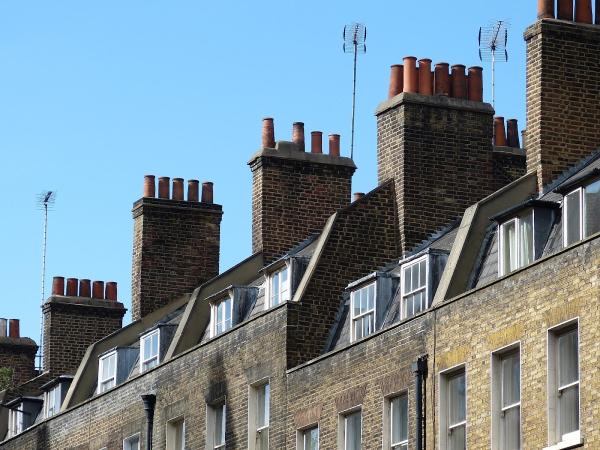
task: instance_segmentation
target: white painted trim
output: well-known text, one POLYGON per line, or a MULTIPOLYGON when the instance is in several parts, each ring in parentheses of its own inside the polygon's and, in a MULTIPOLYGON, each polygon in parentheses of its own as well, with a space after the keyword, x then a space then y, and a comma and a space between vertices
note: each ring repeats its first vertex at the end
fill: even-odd
POLYGON ((464 362, 438 372, 438 402, 439 408, 438 413, 440 418, 438 428, 440 448, 447 448, 447 435, 448 427, 447 410, 448 406, 447 395, 447 391, 448 377, 458 372, 463 371, 465 379, 465 436, 466 448, 468 448, 468 392, 467 363, 464 362))
POLYGON ((431 291, 430 286, 431 282, 430 278, 431 268, 430 270, 431 261, 430 254, 426 254, 401 266, 400 275, 400 287, 401 291, 400 306, 400 310, 401 320, 407 319, 404 310, 404 296, 416 292, 415 290, 408 294, 405 291, 404 275, 406 270, 420 263, 425 260, 426 273, 425 276, 425 301, 426 303, 424 308, 421 312, 429 309, 431 305, 430 292, 431 291))
POLYGON ((144 356, 145 342, 144 344, 145 339, 149 338, 155 334, 159 335, 158 336, 157 354, 156 356, 157 362, 156 366, 160 364, 160 344, 161 338, 160 334, 160 329, 156 329, 148 333, 147 333, 140 337, 140 344, 139 367, 139 372, 142 373, 144 372, 144 364, 149 361, 156 357, 152 357, 146 360, 144 359, 143 354, 144 356))
POLYGON ((583 195, 584 187, 579 187, 564 195, 563 200, 563 214, 562 218, 563 224, 563 247, 567 247, 572 244, 567 244, 567 218, 568 216, 567 197, 575 192, 579 193, 580 214, 579 221, 579 230, 580 236, 577 242, 581 241, 584 237, 584 227, 585 209, 584 200, 585 196, 583 195))
MULTIPOLYGON (((248 431, 247 435, 248 441, 248 450, 255 450, 256 446, 256 439, 257 431, 266 429, 269 434, 271 405, 271 388, 270 377, 266 377, 250 384, 248 387, 248 431), (267 425, 259 428, 257 425, 257 419, 256 415, 257 411, 257 405, 258 389, 266 385, 269 385, 269 414, 267 417, 267 425)), ((270 443, 270 436, 268 436, 269 445, 270 443)))
POLYGON ((367 335, 362 337, 361 339, 371 335, 376 331, 377 319, 377 280, 373 281, 373 282, 363 285, 359 288, 351 291, 350 296, 350 313, 351 319, 350 326, 351 342, 355 342, 357 339, 355 333, 354 324, 355 320, 360 319, 371 314, 373 315, 373 324, 371 332, 367 335), (373 309, 363 313, 357 316, 354 316, 354 309, 353 305, 354 301, 354 297, 356 293, 365 289, 367 289, 371 286, 373 286, 374 294, 373 305, 373 309))
POLYGON ((117 351, 113 349, 113 351, 103 354, 99 359, 98 363, 97 392, 100 393, 105 392, 113 388, 117 385, 117 374, 118 358, 117 351), (103 380, 101 377, 102 375, 102 369, 103 361, 113 356, 115 357, 114 371, 113 376, 103 380), (102 390, 102 384, 111 379, 114 379, 114 385, 109 388, 102 390))

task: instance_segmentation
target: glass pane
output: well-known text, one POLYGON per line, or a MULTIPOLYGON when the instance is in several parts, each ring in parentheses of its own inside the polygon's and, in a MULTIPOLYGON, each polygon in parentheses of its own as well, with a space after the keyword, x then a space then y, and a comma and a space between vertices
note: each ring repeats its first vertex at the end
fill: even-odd
POLYGON ((404 283, 404 293, 408 293, 412 291, 411 276, 411 267, 409 267, 404 269, 403 273, 404 283))
POLYGON ((519 219, 519 236, 520 240, 519 257, 519 267, 522 267, 533 262, 534 258, 533 237, 533 213, 529 213, 519 219))
POLYGON ((559 388, 574 382, 578 380, 578 342, 577 331, 576 329, 558 336, 558 349, 559 353, 558 357, 559 369, 559 388))
POLYGON ((449 410, 449 425, 453 425, 461 422, 466 419, 465 376, 463 372, 458 375, 453 376, 448 380, 449 410))
POLYGON ((216 447, 224 443, 225 431, 225 420, 224 409, 225 409, 224 405, 220 405, 215 408, 215 413, 214 436, 214 443, 216 447))
POLYGON ((353 306, 352 304, 353 312, 353 317, 360 315, 360 296, 361 290, 353 292, 352 296, 352 300, 353 306))
POLYGON ((418 288, 419 284, 419 264, 416 264, 412 266, 411 271, 411 279, 412 277, 411 285, 413 290, 418 288))
POLYGON ((370 310, 374 309, 375 291, 375 286, 376 285, 372 284, 367 288, 368 292, 368 309, 370 310))
POLYGON ((463 426, 457 427, 452 430, 449 436, 449 450, 466 450, 466 436, 464 424, 463 426))
POLYGON ((277 273, 273 275, 271 283, 271 306, 275 306, 275 305, 279 304, 280 279, 280 277, 279 273, 277 273))
POLYGON ((501 229, 502 237, 502 255, 503 273, 506 274, 516 269, 517 265, 516 243, 515 222, 511 221, 502 225, 501 229))
POLYGON ((349 415, 345 419, 345 450, 361 450, 361 413, 362 412, 358 411, 349 415))
POLYGON ((578 241, 581 239, 580 228, 580 215, 581 211, 580 196, 580 191, 576 191, 565 196, 566 216, 566 245, 569 245, 578 241))
POLYGON ((419 286, 420 288, 425 287, 426 283, 426 260, 424 260, 419 263, 419 270, 420 274, 419 281, 419 286))
POLYGON ((391 442, 393 446, 408 439, 408 399, 406 395, 398 397, 391 400, 390 408, 391 410, 391 442))
POLYGON ((516 450, 520 449, 520 408, 518 406, 505 411, 501 421, 500 444, 500 448, 506 450, 516 450))
POLYGON ((319 430, 317 426, 308 430, 304 431, 303 436, 304 450, 319 450, 319 430))
POLYGON ((360 290, 361 294, 361 313, 363 313, 368 310, 368 293, 366 288, 364 288, 360 290))
POLYGON ((362 330, 362 320, 360 319, 358 319, 354 321, 354 338, 356 339, 360 339, 363 337, 362 330))
POLYGON ((288 270, 287 268, 281 271, 281 301, 288 301, 289 299, 289 289, 288 274, 288 270))
POLYGON ((502 360, 502 406, 503 408, 514 404, 520 402, 520 374, 519 353, 514 353, 504 357, 502 360))
POLYGON ((257 432, 256 437, 256 450, 268 450, 268 428, 265 428, 257 432))
POLYGON ((579 429, 579 385, 575 385, 562 391, 558 399, 559 413, 559 426, 560 424, 559 436, 575 431, 579 429))
POLYGON ((600 231, 600 180, 599 180, 585 187, 585 235, 586 237, 600 231))
POLYGON ((269 383, 258 388, 257 389, 257 406, 258 410, 257 419, 257 426, 260 427, 267 426, 269 423, 269 383))

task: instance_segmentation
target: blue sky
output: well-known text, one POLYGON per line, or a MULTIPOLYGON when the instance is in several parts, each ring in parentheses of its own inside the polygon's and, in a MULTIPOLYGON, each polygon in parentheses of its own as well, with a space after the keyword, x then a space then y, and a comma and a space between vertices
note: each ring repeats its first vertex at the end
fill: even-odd
MULTIPOLYGON (((368 25, 367 54, 359 58, 355 162, 359 168, 353 180, 353 191, 367 192, 376 185, 376 130, 373 112, 387 94, 390 65, 409 55, 457 64, 478 65, 477 29, 495 19, 510 19, 509 62, 498 67, 497 114, 517 118, 523 128, 525 116, 525 47, 521 33, 536 17, 536 1, 510 0, 495 2, 478 0, 380 1, 230 1, 170 0, 39 1, 5 0, 0 3, 0 185, 3 198, 0 216, 0 253, 1 317, 21 319, 22 334, 39 340, 42 215, 36 208, 36 196, 45 189, 58 191, 55 210, 50 213, 47 274, 47 293, 53 275, 118 281, 120 298, 129 309, 132 235, 131 205, 142 193, 143 174, 209 180, 215 183, 215 202, 223 204, 221 270, 251 254, 250 225, 251 175, 246 163, 259 146, 262 116, 275 117, 276 139, 290 139, 292 121, 304 121, 307 129, 342 134, 342 153, 349 152, 352 78, 352 57, 341 52, 343 24, 358 20, 368 25)), ((490 66, 484 66, 485 97, 489 99, 490 66)))

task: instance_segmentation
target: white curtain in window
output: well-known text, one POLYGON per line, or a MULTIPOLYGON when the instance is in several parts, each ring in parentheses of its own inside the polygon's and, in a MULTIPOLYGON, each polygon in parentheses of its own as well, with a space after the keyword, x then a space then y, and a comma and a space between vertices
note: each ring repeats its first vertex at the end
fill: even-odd
POLYGON ((319 450, 319 430, 317 426, 308 430, 304 431, 303 436, 303 440, 304 450, 319 450))
POLYGON ((587 237, 600 231, 600 180, 599 180, 585 187, 585 236, 587 237))
POLYGON ((500 435, 500 448, 507 450, 516 450, 520 449, 520 407, 515 407, 504 411, 502 419, 502 429, 500 435))
POLYGON ((533 213, 529 212, 519 218, 519 238, 520 242, 519 255, 519 268, 532 263, 534 259, 533 234, 533 213))
POLYGON ((566 231, 565 242, 567 246, 581 240, 581 223, 580 219, 581 209, 581 199, 580 195, 581 191, 578 190, 569 194, 565 197, 566 215, 565 221, 566 225, 566 231))
POLYGON ((361 450, 361 411, 356 412, 346 416, 345 421, 346 428, 345 433, 345 450, 361 450))
POLYGON ((501 228, 501 233, 502 249, 501 253, 502 257, 502 262, 503 274, 509 273, 517 268, 517 254, 516 231, 516 220, 511 220, 511 221, 503 224, 501 228))
POLYGON ((407 446, 399 444, 408 439, 408 399, 406 394, 392 399, 390 403, 391 415, 391 441, 393 445, 392 450, 403 450, 407 446))
POLYGON ((559 389, 558 406, 559 434, 562 435, 575 431, 579 429, 579 387, 578 382, 579 378, 578 357, 578 340, 577 329, 574 329, 558 336, 558 375, 559 389))

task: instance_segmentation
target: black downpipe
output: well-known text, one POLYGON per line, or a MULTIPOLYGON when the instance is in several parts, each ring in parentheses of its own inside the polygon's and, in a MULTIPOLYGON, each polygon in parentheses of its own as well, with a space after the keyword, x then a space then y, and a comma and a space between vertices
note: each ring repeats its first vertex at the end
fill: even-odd
POLYGON ((425 420, 423 404, 424 390, 423 388, 427 374, 427 355, 424 356, 419 357, 417 361, 412 364, 412 369, 415 376, 415 399, 416 421, 416 427, 415 450, 425 450, 424 439, 424 424, 425 420))
POLYGON ((145 394, 141 396, 141 397, 144 404, 144 408, 146 416, 147 421, 146 434, 146 450, 152 450, 152 441, 153 425, 155 408, 156 400, 156 395, 152 394, 145 394))

